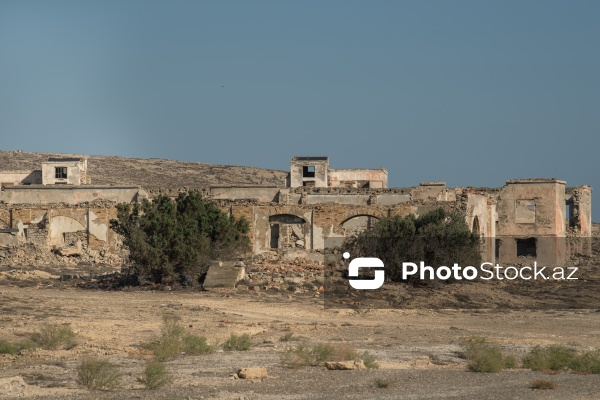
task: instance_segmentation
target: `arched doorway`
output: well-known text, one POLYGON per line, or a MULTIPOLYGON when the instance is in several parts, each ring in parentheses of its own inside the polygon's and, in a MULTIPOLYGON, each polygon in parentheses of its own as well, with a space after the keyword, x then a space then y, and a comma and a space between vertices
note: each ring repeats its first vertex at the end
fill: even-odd
POLYGON ((378 218, 374 216, 365 214, 359 214, 351 217, 342 222, 341 226, 344 230, 344 237, 351 237, 356 236, 362 232, 373 227, 378 218))
POLYGON ((291 214, 277 214, 269 217, 270 237, 270 249, 291 248, 307 248, 306 237, 306 221, 304 218, 291 214))

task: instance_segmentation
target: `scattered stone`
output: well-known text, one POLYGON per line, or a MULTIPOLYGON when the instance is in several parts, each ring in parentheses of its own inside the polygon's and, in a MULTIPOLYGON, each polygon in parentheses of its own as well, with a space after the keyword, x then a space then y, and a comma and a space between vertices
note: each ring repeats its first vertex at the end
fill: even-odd
POLYGON ((14 376, 12 377, 0 378, 0 397, 12 397, 10 398, 19 397, 23 397, 25 394, 25 389, 27 385, 21 376, 14 376))
POLYGON ((244 379, 263 379, 268 377, 267 370, 265 367, 257 367, 253 368, 243 368, 238 371, 238 374, 239 378, 244 379))
POLYGON ((366 368, 362 360, 356 361, 352 360, 348 361, 326 362, 325 367, 329 370, 361 370, 366 368))

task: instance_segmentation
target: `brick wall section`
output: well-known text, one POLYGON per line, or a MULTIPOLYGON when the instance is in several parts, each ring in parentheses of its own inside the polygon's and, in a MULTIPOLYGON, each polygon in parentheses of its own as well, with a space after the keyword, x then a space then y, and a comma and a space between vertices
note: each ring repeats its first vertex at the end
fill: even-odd
POLYGON ((46 229, 42 229, 35 227, 30 227, 26 231, 26 238, 28 242, 33 244, 38 247, 47 247, 48 239, 48 232, 46 229))

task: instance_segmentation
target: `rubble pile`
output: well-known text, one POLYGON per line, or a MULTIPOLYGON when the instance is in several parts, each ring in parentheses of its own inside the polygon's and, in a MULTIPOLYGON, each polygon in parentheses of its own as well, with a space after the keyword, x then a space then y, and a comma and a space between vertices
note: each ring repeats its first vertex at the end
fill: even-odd
POLYGON ((297 259, 293 261, 260 260, 249 265, 246 269, 246 278, 237 284, 237 290, 244 290, 259 291, 263 290, 282 291, 280 292, 288 291, 296 293, 318 292, 323 290, 323 274, 324 268, 323 263, 313 262, 303 259, 297 259))
POLYGON ((74 246, 56 247, 52 249, 45 247, 41 247, 31 243, 26 243, 13 246, 0 247, 0 266, 9 266, 30 265, 56 267, 73 266, 83 263, 98 264, 104 264, 112 266, 118 266, 124 263, 126 259, 126 254, 111 254, 105 251, 100 251, 92 250, 81 246, 74 246))

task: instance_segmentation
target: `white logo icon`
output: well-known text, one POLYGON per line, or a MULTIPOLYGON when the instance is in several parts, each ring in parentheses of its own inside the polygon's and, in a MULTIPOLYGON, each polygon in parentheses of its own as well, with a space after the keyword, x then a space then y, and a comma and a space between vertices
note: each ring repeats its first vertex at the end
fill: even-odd
MULTIPOLYGON (((359 268, 383 268, 384 264, 381 259, 372 257, 359 257, 352 260, 349 265, 348 273, 349 277, 359 277, 359 268)), ((385 274, 383 270, 374 270, 374 279, 366 280, 361 280, 349 279, 349 283, 354 289, 361 290, 369 290, 378 289, 384 284, 384 276, 385 274)), ((350 255, 347 251, 343 255, 344 259, 349 259, 350 255)))

